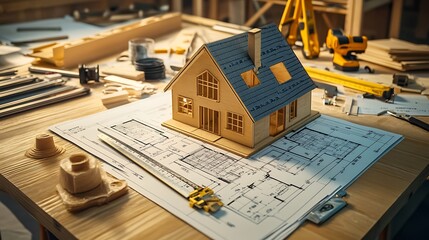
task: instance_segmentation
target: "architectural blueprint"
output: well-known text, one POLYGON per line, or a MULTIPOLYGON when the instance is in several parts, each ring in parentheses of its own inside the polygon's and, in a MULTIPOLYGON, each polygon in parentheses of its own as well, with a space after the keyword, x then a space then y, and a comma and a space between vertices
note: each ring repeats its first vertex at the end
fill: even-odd
POLYGON ((357 98, 356 100, 359 108, 358 113, 361 114, 371 114, 375 115, 379 114, 384 111, 390 110, 399 113, 407 114, 415 116, 429 116, 429 101, 427 97, 423 95, 409 94, 399 94, 395 96, 394 103, 388 103, 381 101, 377 99, 363 98, 357 98))
POLYGON ((402 136, 388 132, 358 125, 323 115, 300 129, 290 133, 247 159, 243 158, 161 126, 161 122, 171 118, 171 93, 167 92, 114 109, 56 125, 49 129, 103 160, 105 170, 118 178, 126 179, 131 187, 196 228, 211 238, 218 239, 275 239, 284 238, 296 229, 310 211, 328 199, 339 190, 345 188, 349 185, 379 158, 401 141, 402 136), (186 199, 103 143, 97 136, 101 132, 124 142, 177 173, 200 185, 212 188, 225 205, 218 212, 211 214, 190 208, 186 199))

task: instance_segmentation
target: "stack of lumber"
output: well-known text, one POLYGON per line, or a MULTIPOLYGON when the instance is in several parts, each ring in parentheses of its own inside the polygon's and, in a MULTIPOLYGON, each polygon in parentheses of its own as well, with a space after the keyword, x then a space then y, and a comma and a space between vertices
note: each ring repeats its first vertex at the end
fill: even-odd
POLYGON ((403 71, 416 70, 429 69, 429 45, 420 45, 401 40, 390 38, 392 39, 386 39, 372 40, 368 41, 368 45, 366 50, 364 54, 360 54, 358 57, 363 60, 398 70, 403 71))

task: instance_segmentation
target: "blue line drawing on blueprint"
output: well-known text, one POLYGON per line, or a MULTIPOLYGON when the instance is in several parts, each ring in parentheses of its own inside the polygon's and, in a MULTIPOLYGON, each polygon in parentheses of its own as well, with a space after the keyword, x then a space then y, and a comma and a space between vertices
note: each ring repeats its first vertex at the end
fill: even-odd
POLYGON ((340 189, 348 186, 380 157, 403 138, 399 135, 358 125, 326 116, 321 116, 304 127, 285 136, 247 159, 230 153, 161 126, 161 122, 170 118, 169 107, 161 104, 172 103, 169 99, 163 95, 144 100, 146 104, 136 103, 124 108, 97 114, 92 116, 53 126, 51 130, 72 141, 106 162, 105 169, 117 177, 126 178, 132 187, 212 238, 219 239, 239 239, 284 238, 300 225, 309 211, 340 189), (151 158, 200 185, 212 188, 225 204, 222 211, 213 215, 208 215, 189 208, 187 201, 126 159, 116 153, 96 138, 97 129, 126 143, 151 158), (162 97, 167 99, 158 100, 162 97))

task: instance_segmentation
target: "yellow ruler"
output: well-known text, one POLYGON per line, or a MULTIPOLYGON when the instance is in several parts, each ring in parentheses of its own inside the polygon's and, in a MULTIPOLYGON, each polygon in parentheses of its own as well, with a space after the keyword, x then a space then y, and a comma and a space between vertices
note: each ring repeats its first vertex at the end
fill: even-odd
POLYGON ((378 97, 381 97, 386 100, 392 100, 394 93, 393 88, 381 84, 370 82, 357 78, 340 74, 326 70, 316 68, 312 67, 305 67, 305 69, 311 78, 317 81, 328 83, 339 84, 344 86, 350 88, 368 93, 378 97))

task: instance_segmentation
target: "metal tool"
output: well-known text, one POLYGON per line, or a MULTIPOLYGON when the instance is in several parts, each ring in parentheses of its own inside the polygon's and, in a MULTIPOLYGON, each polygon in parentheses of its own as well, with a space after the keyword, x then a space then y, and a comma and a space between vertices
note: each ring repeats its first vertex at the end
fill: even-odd
POLYGON ((15 69, 10 69, 12 70, 8 70, 0 71, 0 76, 5 76, 16 75, 18 71, 15 69))
POLYGON ((50 68, 39 67, 33 66, 31 66, 27 69, 32 73, 38 73, 42 74, 53 73, 58 73, 62 75, 64 77, 79 78, 79 73, 77 72, 68 71, 56 69, 50 68))
POLYGON ((318 209, 309 213, 307 217, 307 219, 317 224, 320 224, 324 222, 331 217, 336 214, 336 213, 347 205, 347 202, 341 198, 337 197, 334 197, 329 200, 318 209))
POLYGON ((390 110, 388 110, 387 113, 388 114, 397 118, 407 121, 412 124, 424 129, 427 131, 429 131, 429 124, 426 123, 410 115, 406 114, 400 114, 390 110))
POLYGON ((2 109, 0 109, 0 118, 3 117, 21 112, 39 107, 58 102, 85 95, 89 94, 91 89, 87 88, 79 88, 73 90, 62 93, 33 101, 28 102, 14 106, 2 109))
POLYGON ((195 207, 199 209, 202 209, 207 212, 216 212, 224 205, 221 201, 210 188, 199 186, 183 176, 178 174, 172 170, 143 154, 139 151, 113 137, 101 129, 99 129, 99 138, 107 144, 154 176, 181 195, 189 200, 190 207, 195 207))
POLYGON ((57 88, 54 88, 45 92, 34 94, 36 95, 31 95, 27 97, 21 98, 14 101, 9 102, 0 104, 0 109, 2 109, 19 105, 25 103, 41 99, 48 97, 54 96, 64 92, 70 91, 76 89, 74 86, 68 86, 64 85, 66 86, 61 86, 57 88))
POLYGON ((62 79, 56 79, 58 80, 49 81, 45 80, 39 81, 29 84, 6 90, 0 92, 0 99, 2 99, 13 96, 17 95, 22 94, 40 89, 44 89, 56 86, 65 85, 66 81, 62 79))
POLYGON ((99 73, 99 68, 98 64, 96 67, 88 67, 85 65, 81 65, 79 68, 79 74, 80 84, 86 84, 90 81, 100 82, 99 81, 100 76, 99 73))
POLYGON ((25 76, 5 77, 0 79, 0 89, 2 91, 1 89, 6 89, 18 86, 21 86, 28 83, 32 83, 34 82, 41 81, 39 78, 33 75, 27 75, 25 76))

